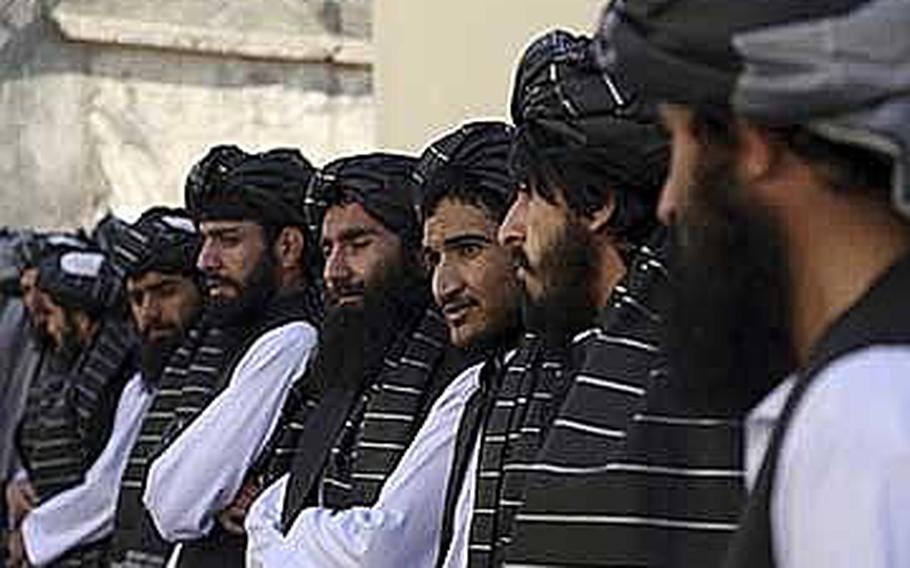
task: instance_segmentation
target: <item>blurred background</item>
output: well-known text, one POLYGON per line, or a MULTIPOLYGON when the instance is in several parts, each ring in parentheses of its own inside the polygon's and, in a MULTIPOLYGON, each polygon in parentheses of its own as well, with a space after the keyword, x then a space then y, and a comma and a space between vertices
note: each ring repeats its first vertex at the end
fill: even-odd
POLYGON ((0 226, 50 228, 88 226, 109 210, 130 220, 152 204, 180 205, 184 178, 191 165, 212 145, 231 142, 253 152, 279 146, 297 147, 317 165, 344 154, 379 149, 418 152, 432 137, 470 118, 506 118, 513 68, 525 44, 555 25, 586 33, 592 30, 605 0, 259 0, 0 0, 0 226))

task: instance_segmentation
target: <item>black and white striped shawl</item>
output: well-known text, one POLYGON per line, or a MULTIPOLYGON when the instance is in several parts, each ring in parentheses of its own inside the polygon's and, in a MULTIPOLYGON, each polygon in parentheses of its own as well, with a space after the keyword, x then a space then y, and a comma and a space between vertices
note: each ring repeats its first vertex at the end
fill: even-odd
MULTIPOLYGON (((120 393, 136 369, 135 351, 136 339, 131 327, 119 318, 111 317, 104 320, 89 346, 83 352, 70 372, 50 377, 44 381, 28 417, 21 429, 21 454, 31 482, 42 502, 82 482, 86 471, 101 452, 110 435, 120 393)), ((94 566, 102 560, 104 547, 89 545, 69 552, 50 565, 63 567, 94 566)))
POLYGON ((450 344, 447 325, 435 307, 428 309, 415 327, 404 334, 385 357, 381 371, 360 395, 350 413, 331 453, 321 480, 322 506, 339 510, 355 504, 373 504, 382 486, 395 467, 419 428, 434 398, 462 366, 443 369, 443 363, 448 351, 454 351, 450 344))
MULTIPOLYGON (((395 339, 377 375, 364 381, 359 391, 351 393, 350 398, 340 397, 341 408, 332 408, 333 396, 326 396, 315 411, 308 414, 309 421, 297 420, 298 429, 319 428, 321 414, 328 412, 344 412, 345 419, 326 454, 321 470, 309 487, 289 491, 284 506, 284 525, 288 528, 302 509, 315 504, 336 509, 373 503, 386 479, 390 475, 421 425, 435 398, 444 388, 469 363, 465 354, 450 345, 447 325, 437 310, 431 307, 395 339)), ((305 456, 319 454, 313 447, 299 447, 303 440, 298 431, 297 443, 285 462, 290 465, 294 455, 305 456)), ((296 469, 291 475, 302 475, 296 469)))
POLYGON ((506 467, 528 474, 528 482, 509 545, 500 560, 506 564, 561 566, 716 566, 735 527, 743 493, 740 420, 721 414, 702 415, 691 409, 671 382, 660 346, 662 317, 656 301, 668 283, 660 252, 646 246, 639 252, 624 283, 614 292, 602 326, 578 337, 573 348, 579 366, 573 374, 572 384, 539 455, 528 463, 515 462, 506 467))
MULTIPOLYGON (((546 436, 548 428, 566 386, 562 357, 546 350, 541 341, 531 334, 526 334, 515 353, 504 365, 493 371, 488 367, 482 375, 483 386, 470 401, 459 429, 459 437, 480 435, 479 463, 475 481, 476 489, 469 544, 469 562, 473 565, 486 565, 501 554, 501 547, 509 541, 508 534, 521 499, 524 483, 524 473, 509 474, 508 463, 533 459, 546 436), (480 421, 475 426, 467 423, 473 421, 480 421)), ((447 550, 452 531, 452 507, 456 503, 455 496, 460 494, 465 468, 460 467, 453 471, 453 481, 449 484, 446 515, 443 527, 444 546, 447 550)), ((470 457, 469 445, 460 440, 455 460, 459 462, 470 457)))
POLYGON ((161 538, 141 502, 148 469, 154 460, 227 385, 233 369, 253 342, 265 333, 293 321, 305 320, 317 325, 321 319, 321 304, 316 290, 311 287, 302 292, 275 297, 265 308, 259 320, 241 328, 224 328, 210 324, 204 314, 189 329, 185 340, 174 352, 164 369, 152 404, 143 421, 137 441, 131 452, 121 483, 112 556, 115 565, 127 568, 151 568, 164 566, 173 545, 161 538))

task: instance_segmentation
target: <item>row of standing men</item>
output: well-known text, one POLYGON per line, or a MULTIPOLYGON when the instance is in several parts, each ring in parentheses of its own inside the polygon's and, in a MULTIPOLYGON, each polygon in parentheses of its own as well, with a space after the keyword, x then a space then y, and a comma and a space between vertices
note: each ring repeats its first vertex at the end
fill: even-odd
MULTIPOLYGON (((34 375, 17 433, 17 466, 7 485, 10 564, 76 566, 714 566, 900 566, 907 557, 899 535, 908 520, 893 507, 908 495, 898 481, 908 441, 899 386, 871 401, 878 416, 863 426, 868 472, 847 468, 848 453, 827 416, 849 396, 823 391, 804 404, 815 413, 797 422, 801 451, 783 445, 786 428, 812 381, 853 388, 839 358, 859 356, 867 376, 899 376, 906 363, 903 284, 906 226, 881 224, 893 252, 863 266, 881 281, 861 289, 827 327, 810 358, 774 341, 787 330, 768 316, 802 317, 801 306, 765 303, 713 282, 740 278, 757 296, 789 289, 754 251, 774 242, 775 233, 747 233, 756 223, 720 192, 744 192, 716 166, 737 153, 716 154, 686 182, 686 136, 695 120, 685 107, 662 104, 657 125, 648 79, 660 98, 661 77, 614 63, 644 56, 636 32, 660 28, 664 12, 639 11, 632 2, 608 9, 598 41, 555 30, 532 43, 519 62, 511 104, 513 123, 471 122, 432 142, 419 158, 383 153, 340 158, 316 170, 294 149, 250 154, 230 145, 213 148, 187 176, 184 209, 152 208, 133 224, 112 223, 93 240, 38 234, 23 239, 17 276, 35 339, 48 353, 36 363, 26 347, 11 354, 7 367, 34 375), (843 514, 846 486, 859 488, 851 515, 843 514), (668 191, 706 192, 668 206, 668 191), (663 220, 683 230, 677 243, 658 220, 658 198, 663 220), (746 479, 757 487, 744 513, 746 479), (898 346, 884 362, 876 345, 898 346), (784 481, 771 488, 775 466, 784 481)), ((745 179, 768 182, 780 161, 756 159, 759 134, 746 131, 745 179)), ((729 26, 786 23, 794 14, 767 8, 729 26)), ((876 188, 875 172, 847 179, 858 188, 876 188)), ((718 136, 721 112, 697 124, 718 136)), ((854 416, 840 417, 839 431, 855 434, 854 416)), ((824 158, 809 153, 809 170, 824 158)), ((817 18, 835 9, 815 6, 817 18)))

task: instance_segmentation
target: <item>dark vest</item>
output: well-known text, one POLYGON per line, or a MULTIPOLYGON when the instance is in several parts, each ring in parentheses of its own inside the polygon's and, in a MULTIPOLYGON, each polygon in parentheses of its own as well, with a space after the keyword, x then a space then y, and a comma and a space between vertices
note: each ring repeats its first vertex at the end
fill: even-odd
POLYGON ((316 504, 335 509, 372 504, 386 479, 391 473, 418 430, 435 397, 468 364, 463 353, 449 345, 447 325, 435 309, 429 308, 397 336, 386 355, 379 371, 358 385, 327 389, 326 394, 304 424, 291 465, 291 479, 284 506, 283 523, 287 529, 302 509, 316 504))
MULTIPOLYGON (((82 482, 86 471, 104 448, 110 435, 119 397, 125 384, 135 372, 135 336, 129 325, 118 318, 105 319, 89 346, 80 356, 71 372, 49 378, 43 383, 36 413, 22 428, 22 457, 40 501, 44 501, 82 482)), ((104 545, 88 545, 71 551, 50 565, 64 567, 89 566, 98 563, 103 557, 104 545)))
MULTIPOLYGON (((159 535, 141 501, 148 469, 154 460, 226 386, 236 365, 251 345, 265 333, 294 321, 319 322, 319 307, 315 292, 310 289, 304 292, 275 297, 263 311, 258 321, 244 327, 224 328, 210 324, 203 314, 188 331, 186 340, 174 353, 163 371, 154 400, 144 419, 137 442, 131 452, 121 484, 112 555, 113 565, 131 568, 163 567, 174 546, 159 535)), ((244 539, 227 535, 217 526, 209 537, 184 544, 181 563, 189 558, 193 566, 209 565, 213 550, 228 549, 234 564, 242 565, 244 539), (233 559, 239 551, 241 557, 233 559)), ((223 566, 219 560, 213 560, 211 565, 223 566)))
POLYGON ((814 347, 807 366, 800 374, 775 425, 757 480, 741 518, 740 527, 731 544, 723 566, 727 568, 771 568, 775 567, 770 510, 770 504, 774 488, 774 480, 782 444, 795 412, 811 384, 828 365, 849 353, 876 345, 910 345, 910 255, 894 266, 855 304, 830 327, 814 347))

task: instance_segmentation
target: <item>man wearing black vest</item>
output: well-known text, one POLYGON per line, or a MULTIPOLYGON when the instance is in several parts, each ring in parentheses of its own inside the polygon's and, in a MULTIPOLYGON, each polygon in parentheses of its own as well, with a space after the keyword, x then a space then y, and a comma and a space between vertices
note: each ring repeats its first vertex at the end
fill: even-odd
MULTIPOLYGON (((43 294, 44 326, 59 356, 75 362, 70 370, 50 376, 42 381, 41 392, 34 395, 38 402, 29 406, 19 428, 19 454, 30 485, 34 489, 35 502, 21 518, 24 523, 34 511, 83 481, 86 471, 104 447, 110 435, 117 401, 135 366, 135 337, 123 316, 116 271, 106 256, 96 250, 66 250, 46 256, 37 265, 36 291, 43 294)), ((92 551, 80 552, 62 561, 61 565, 80 566, 97 558, 92 551)), ((23 537, 20 532, 11 539, 11 557, 14 563, 24 559, 23 537)))
POLYGON ((113 530, 119 486, 127 458, 137 438, 143 417, 151 403, 165 361, 171 355, 195 317, 201 304, 200 280, 195 269, 195 258, 198 247, 198 234, 191 220, 184 212, 165 208, 156 208, 149 211, 120 235, 114 249, 115 261, 125 275, 127 295, 135 328, 140 338, 140 366, 124 387, 117 403, 109 439, 79 484, 62 492, 28 512, 21 525, 22 542, 29 565, 61 565, 104 566, 107 541, 113 530))
MULTIPOLYGON (((412 441, 436 397, 466 365, 463 352, 451 346, 445 320, 432 303, 419 258, 420 233, 410 179, 416 160, 400 156, 377 154, 337 160, 320 172, 321 182, 309 193, 314 205, 327 207, 322 224, 322 242, 326 260, 325 277, 329 307, 322 344, 323 350, 313 371, 324 384, 324 398, 303 424, 289 473, 267 488, 252 507, 246 526, 251 536, 247 559, 250 566, 329 566, 380 561, 389 548, 373 549, 368 540, 373 521, 383 525, 383 520, 370 516, 370 506, 380 507, 389 498, 387 478, 402 460, 414 459, 412 441)), ((409 543, 384 541, 399 553, 406 552, 409 543)), ((407 524, 421 530, 422 523, 407 519, 407 524)), ((479 312, 462 306, 462 315, 479 312)), ((435 488, 433 497, 441 499, 441 488, 435 488)), ((428 450, 424 444, 417 454, 426 455, 428 450)), ((478 251, 486 244, 475 242, 478 251)))
POLYGON ((175 543, 181 542, 179 564, 197 567, 242 565, 244 537, 228 532, 219 521, 220 513, 229 506, 246 480, 272 432, 292 381, 302 375, 316 340, 320 308, 311 262, 313 248, 306 233, 303 211, 304 189, 313 170, 298 151, 278 150, 250 155, 235 147, 215 147, 189 174, 186 191, 187 208, 200 230, 202 243, 196 264, 204 274, 207 296, 205 309, 163 370, 157 395, 148 413, 124 474, 116 523, 114 561, 125 566, 163 566, 175 543))
POLYGON ((661 344, 664 316, 662 298, 668 289, 663 259, 664 232, 656 226, 655 204, 668 158, 668 142, 656 126, 652 113, 623 82, 597 68, 589 40, 556 30, 530 45, 518 68, 511 110, 518 129, 512 166, 523 187, 499 235, 517 254, 520 278, 527 292, 526 325, 550 342, 568 349, 571 372, 566 390, 553 393, 558 403, 548 421, 509 429, 512 438, 497 460, 493 446, 483 443, 467 562, 472 566, 509 564, 579 566, 708 566, 718 561, 735 526, 742 492, 738 421, 728 413, 708 406, 695 407, 677 393, 674 378, 668 374, 661 344), (542 429, 542 439, 522 447, 521 429, 542 429))
POLYGON ((726 400, 733 407, 758 403, 749 414, 745 439, 750 499, 726 560, 726 567, 894 567, 910 565, 910 380, 910 197, 910 89, 908 63, 910 3, 874 0, 814 1, 761 3, 666 1, 656 11, 646 2, 622 2, 606 13, 602 33, 602 63, 640 86, 649 98, 659 100, 662 120, 672 135, 674 161, 661 198, 660 216, 678 228, 679 284, 670 320, 681 378, 694 390, 726 400))
MULTIPOLYGON (((19 297, 25 322, 18 330, 7 330, 11 335, 3 355, 7 369, 10 391, 17 391, 9 407, 4 410, 3 422, 8 426, 3 435, 5 444, 2 473, 6 488, 5 510, 12 529, 20 522, 24 514, 34 503, 34 491, 19 460, 14 442, 18 424, 23 414, 29 406, 36 408, 42 397, 43 379, 54 373, 63 371, 72 361, 66 362, 55 356, 52 343, 45 330, 48 296, 37 288, 37 265, 43 257, 66 250, 85 250, 90 244, 75 234, 57 233, 22 233, 16 238, 13 252, 12 295, 19 297)), ((13 302, 13 312, 17 311, 13 302)))

